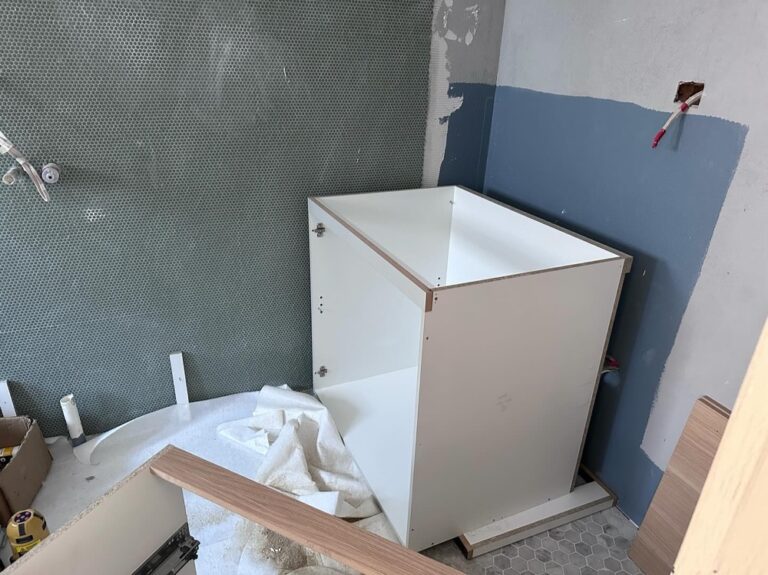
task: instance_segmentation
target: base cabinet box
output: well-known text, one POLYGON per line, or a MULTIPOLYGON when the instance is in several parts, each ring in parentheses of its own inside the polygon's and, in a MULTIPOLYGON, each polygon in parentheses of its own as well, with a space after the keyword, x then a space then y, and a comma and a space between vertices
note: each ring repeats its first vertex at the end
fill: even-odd
POLYGON ((462 188, 452 187, 309 198, 309 212, 314 390, 331 412, 342 435, 404 545, 419 550, 561 496, 572 489, 621 284, 632 260, 625 255, 462 188))

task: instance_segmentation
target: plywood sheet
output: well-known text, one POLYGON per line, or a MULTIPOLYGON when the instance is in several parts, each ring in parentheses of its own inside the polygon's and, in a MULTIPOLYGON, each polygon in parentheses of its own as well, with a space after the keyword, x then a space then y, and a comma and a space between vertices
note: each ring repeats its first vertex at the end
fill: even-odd
POLYGON ((744 574, 765 574, 768 563, 768 548, 765 537, 765 515, 768 508, 768 419, 765 414, 765 407, 768 402, 768 322, 763 332, 743 383, 731 417, 701 494, 675 564, 675 573, 679 575, 744 574))
POLYGON ((729 414, 727 409, 710 398, 704 397, 696 402, 643 522, 628 554, 647 575, 669 575, 672 569, 727 423, 729 414))

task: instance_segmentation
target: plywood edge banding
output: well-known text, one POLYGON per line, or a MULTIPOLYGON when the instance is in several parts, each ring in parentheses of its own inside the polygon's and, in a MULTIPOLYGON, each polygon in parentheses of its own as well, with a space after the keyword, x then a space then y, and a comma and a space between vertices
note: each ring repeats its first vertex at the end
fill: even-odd
MULTIPOLYGON (((602 375, 602 365, 600 365, 595 376, 595 381, 589 407, 588 416, 582 433, 582 437, 577 460, 577 464, 573 472, 572 489, 576 486, 577 477, 586 444, 586 440, 602 375)), ((626 270, 619 279, 608 326, 604 340, 601 358, 605 358, 608 352, 608 348, 618 309, 621 294, 626 276, 626 270)), ((587 470, 596 481, 597 477, 591 471, 587 470)), ((600 484, 606 489, 608 488, 601 482, 600 484)), ((617 499, 613 493, 614 501, 617 499)))
POLYGON ((474 547, 472 543, 468 540, 464 534, 461 534, 458 539, 459 541, 459 546, 462 551, 467 559, 474 559, 474 547))
POLYGON ((579 470, 591 480, 598 484, 599 486, 609 494, 614 505, 618 499, 616 494, 596 475, 593 471, 583 464, 580 463, 579 470))
POLYGON ((169 447, 151 462, 150 469, 153 474, 181 488, 192 492, 277 533, 366 574, 375 575, 461 575, 457 571, 381 537, 368 532, 228 470, 175 447, 169 447))
POLYGON ((316 205, 391 265, 396 270, 414 284, 426 293, 425 308, 426 313, 431 311, 433 299, 432 294, 434 287, 415 272, 406 266, 386 250, 367 236, 351 223, 328 207, 319 197, 309 197, 308 199, 316 205))
POLYGON ((709 396, 703 396, 700 400, 708 406, 726 418, 730 418, 731 414, 731 410, 726 407, 709 396))
POLYGON ((462 288, 470 286, 530 276, 588 266, 615 261, 623 259, 619 256, 590 261, 551 267, 490 278, 467 282, 440 286, 434 288, 433 292, 445 291, 457 288, 462 288))

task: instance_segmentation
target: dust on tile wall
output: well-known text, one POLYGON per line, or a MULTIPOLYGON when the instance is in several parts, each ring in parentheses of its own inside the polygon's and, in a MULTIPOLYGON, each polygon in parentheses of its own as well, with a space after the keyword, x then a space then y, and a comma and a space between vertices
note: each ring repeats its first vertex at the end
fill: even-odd
POLYGON ((27 180, 0 193, 0 379, 9 378, 19 411, 39 417, 46 434, 65 432, 57 400, 67 392, 75 392, 87 432, 97 432, 174 402, 168 353, 184 351, 192 401, 279 383, 305 389, 311 384, 306 195, 417 187, 421 180, 427 103, 432 1, 261 1, 189 2, 45 0, 10 0, 0 9, 0 127, 36 165, 55 160, 62 166, 62 182, 51 187, 52 202, 43 205, 27 180))

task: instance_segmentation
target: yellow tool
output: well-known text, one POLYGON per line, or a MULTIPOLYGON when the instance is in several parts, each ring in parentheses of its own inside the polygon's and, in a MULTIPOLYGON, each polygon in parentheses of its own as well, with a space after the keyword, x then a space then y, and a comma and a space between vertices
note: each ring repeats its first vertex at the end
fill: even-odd
POLYGON ((14 447, 4 447, 0 448, 0 471, 4 468, 18 452, 21 446, 16 446, 14 447))
POLYGON ((11 561, 15 561, 38 544, 49 535, 45 518, 35 510, 31 509, 16 512, 11 518, 7 527, 7 536, 9 540, 12 552, 12 556, 11 561))

